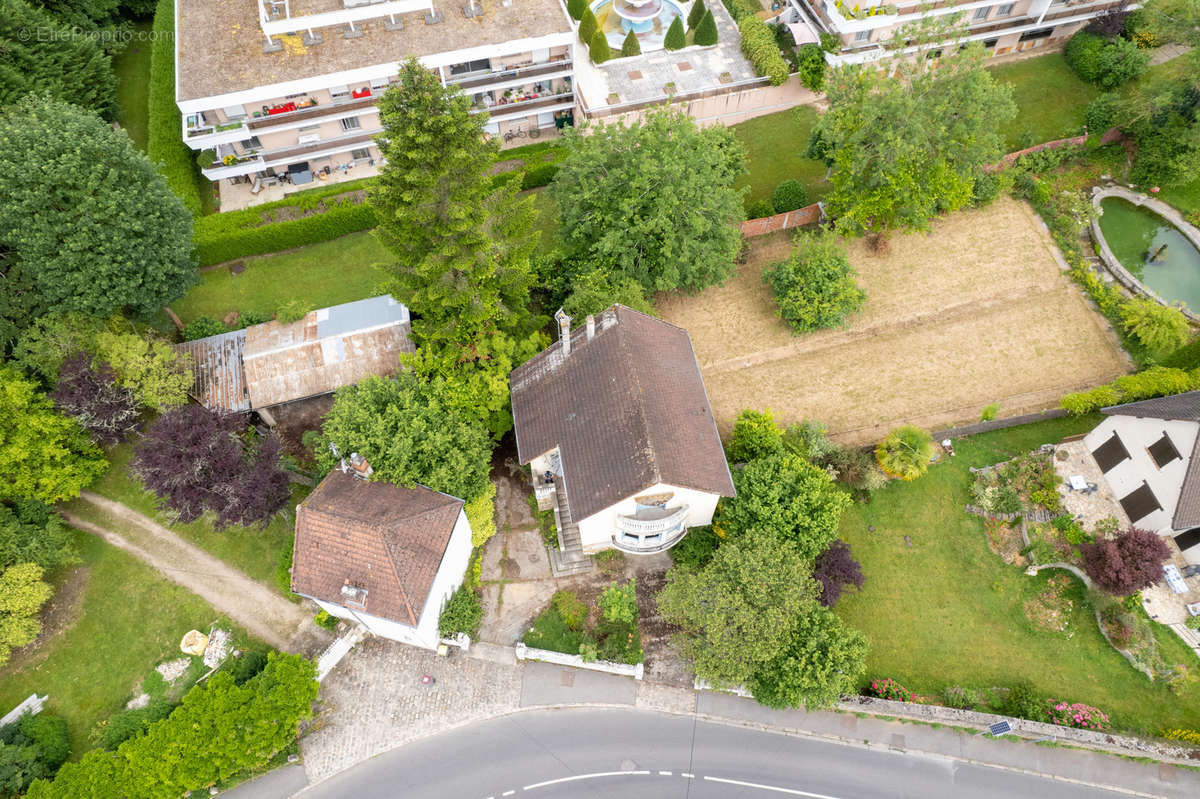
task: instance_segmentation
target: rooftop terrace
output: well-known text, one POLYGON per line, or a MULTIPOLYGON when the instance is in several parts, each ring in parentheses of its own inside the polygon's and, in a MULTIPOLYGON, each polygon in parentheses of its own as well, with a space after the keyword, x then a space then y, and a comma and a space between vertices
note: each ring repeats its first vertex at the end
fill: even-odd
MULTIPOLYGON (((470 48, 495 46, 511 41, 572 31, 561 0, 515 0, 507 7, 498 0, 477 0, 481 13, 469 19, 463 13, 464 0, 437 0, 433 4, 444 20, 428 26, 423 13, 399 14, 403 29, 386 31, 384 18, 354 23, 364 35, 345 39, 341 28, 321 28, 322 43, 310 45, 303 44, 304 22, 293 7, 297 35, 276 37, 283 47, 275 52, 263 53, 265 36, 260 26, 257 0, 176 0, 177 98, 182 101, 229 94, 245 90, 373 66, 396 63, 410 56, 421 57, 470 48)), ((304 0, 303 11, 331 10, 341 5, 333 0, 304 0)))

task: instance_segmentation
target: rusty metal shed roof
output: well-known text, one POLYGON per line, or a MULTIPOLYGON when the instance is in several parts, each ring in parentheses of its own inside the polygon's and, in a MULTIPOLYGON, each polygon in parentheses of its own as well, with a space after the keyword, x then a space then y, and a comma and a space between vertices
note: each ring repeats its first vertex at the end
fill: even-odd
POLYGON ((191 356, 194 380, 190 395, 205 407, 213 411, 242 412, 251 410, 243 369, 242 355, 246 339, 246 330, 238 330, 178 344, 175 349, 191 356))
POLYGON ((354 384, 368 375, 388 375, 399 367, 399 353, 416 351, 410 337, 411 324, 408 309, 389 295, 381 296, 313 311, 297 322, 286 324, 275 321, 247 328, 242 360, 250 406, 257 409, 331 392, 342 386, 354 384))

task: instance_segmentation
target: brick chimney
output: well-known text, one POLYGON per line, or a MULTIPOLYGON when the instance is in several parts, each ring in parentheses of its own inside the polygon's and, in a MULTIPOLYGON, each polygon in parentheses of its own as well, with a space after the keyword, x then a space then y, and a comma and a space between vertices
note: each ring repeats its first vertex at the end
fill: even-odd
POLYGON ((586 318, 586 340, 590 342, 593 338, 595 333, 595 319, 593 315, 589 314, 586 318))
POLYGON ((571 317, 567 315, 561 307, 553 316, 558 323, 563 356, 565 357, 569 356, 571 350, 570 337, 570 327, 571 317))
POLYGON ((358 452, 352 452, 349 459, 350 473, 359 478, 365 480, 374 472, 366 459, 362 457, 358 452))

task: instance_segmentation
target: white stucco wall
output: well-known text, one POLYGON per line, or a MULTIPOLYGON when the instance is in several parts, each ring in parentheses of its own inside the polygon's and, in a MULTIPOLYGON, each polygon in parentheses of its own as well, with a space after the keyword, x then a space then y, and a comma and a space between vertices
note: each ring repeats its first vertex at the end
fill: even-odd
POLYGON ((439 642, 438 621, 443 604, 454 592, 462 584, 471 554, 471 529, 464 512, 461 510, 416 628, 396 621, 390 620, 321 600, 313 600, 333 616, 361 623, 375 635, 408 644, 432 650, 436 649, 439 642))
POLYGON ((1200 427, 1199 423, 1125 416, 1109 416, 1085 437, 1084 442, 1090 451, 1094 451, 1108 440, 1116 431, 1130 456, 1104 475, 1115 498, 1119 500, 1138 488, 1145 481, 1150 487, 1163 509, 1133 522, 1136 526, 1164 534, 1171 532, 1171 523, 1190 458, 1200 427), (1161 438, 1165 431, 1182 457, 1172 461, 1160 470, 1146 449, 1161 438))
POLYGON ((667 504, 668 509, 687 504, 689 509, 686 527, 692 527, 710 524, 718 501, 719 495, 660 483, 637 493, 579 522, 581 542, 585 552, 593 552, 612 547, 612 537, 616 527, 617 514, 632 515, 637 511, 634 497, 671 492, 675 494, 667 504))

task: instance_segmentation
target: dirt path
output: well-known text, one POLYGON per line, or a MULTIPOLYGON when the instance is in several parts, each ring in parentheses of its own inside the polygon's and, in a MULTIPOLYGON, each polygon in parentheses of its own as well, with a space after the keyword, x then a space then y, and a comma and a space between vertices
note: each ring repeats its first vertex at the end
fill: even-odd
POLYGON ((64 511, 61 515, 74 527, 97 536, 145 561, 169 579, 208 601, 214 608, 269 644, 282 650, 311 654, 326 636, 313 622, 310 614, 303 606, 294 604, 217 558, 182 539, 173 532, 126 506, 85 490, 79 497, 120 524, 115 531, 64 511))

